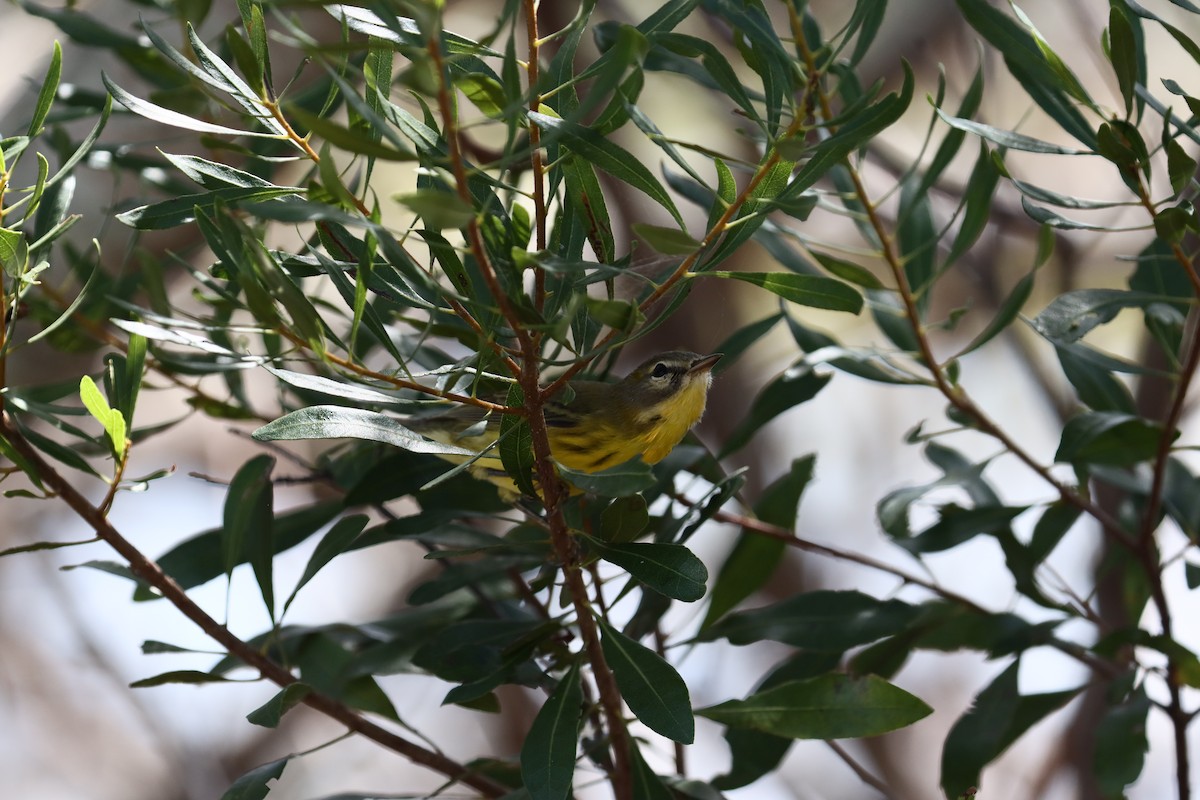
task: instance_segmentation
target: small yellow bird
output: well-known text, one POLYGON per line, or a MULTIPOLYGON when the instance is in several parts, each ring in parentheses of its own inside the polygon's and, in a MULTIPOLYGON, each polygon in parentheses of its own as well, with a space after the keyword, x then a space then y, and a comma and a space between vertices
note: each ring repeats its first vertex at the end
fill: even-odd
MULTIPOLYGON (((711 381, 711 370, 723 354, 702 355, 684 351, 670 351, 648 359, 616 384, 584 379, 569 381, 570 392, 561 400, 552 398, 544 408, 551 453, 557 462, 570 469, 589 473, 601 471, 640 456, 645 463, 654 464, 665 458, 703 414, 711 381)), ((473 406, 457 406, 452 410, 435 415, 411 418, 404 423, 412 430, 434 440, 481 452, 497 440, 500 418, 473 406)), ((494 455, 479 458, 469 469, 475 476, 493 482, 509 494, 516 488, 494 455)), ((463 462, 467 457, 443 456, 449 460, 463 462)))

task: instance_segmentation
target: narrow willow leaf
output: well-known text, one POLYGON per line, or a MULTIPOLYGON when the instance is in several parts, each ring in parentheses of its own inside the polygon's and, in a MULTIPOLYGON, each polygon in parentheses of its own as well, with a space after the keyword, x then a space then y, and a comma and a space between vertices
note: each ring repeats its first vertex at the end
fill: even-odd
MULTIPOLYGON (((533 481, 533 475, 536 469, 536 463, 532 448, 532 435, 528 421, 525 417, 511 414, 501 416, 498 443, 498 448, 501 462, 505 470, 523 494, 529 497, 538 497, 533 481)), ((513 384, 509 390, 505 404, 511 407, 519 407, 524 405, 524 394, 519 384, 513 384)))
POLYGON ((127 444, 126 435, 126 421, 119 410, 111 408, 91 377, 86 375, 81 378, 79 388, 80 398, 89 412, 103 427, 109 439, 112 452, 119 458, 125 453, 127 444))
POLYGON ((632 227, 635 233, 656 251, 665 255, 686 255, 694 252, 700 248, 700 243, 694 239, 683 230, 641 223, 634 223, 632 227))
POLYGON ((583 707, 583 698, 579 666, 574 664, 545 702, 535 718, 520 751, 521 776, 532 800, 564 800, 569 797, 574 775, 579 723, 583 707))
POLYGON ((266 370, 283 382, 307 392, 315 392, 361 404, 382 405, 396 405, 402 403, 397 397, 361 385, 341 382, 308 373, 302 373, 266 366, 266 370))
POLYGON ((36 137, 41 133, 43 125, 50 111, 60 83, 62 70, 62 50, 59 42, 54 41, 51 62, 47 65, 43 82, 34 106, 34 111, 26 134, 32 139, 36 137))
POLYGON ((919 608, 897 600, 882 601, 856 591, 816 591, 798 595, 774 604, 728 615, 702 632, 698 638, 708 642, 722 637, 736 645, 744 645, 767 639, 815 651, 840 651, 900 632, 918 616, 919 608))
POLYGON ((174 227, 195 221, 197 209, 209 215, 214 214, 218 205, 238 207, 243 203, 259 203, 296 194, 303 191, 295 187, 224 187, 203 193, 179 196, 163 201, 142 206, 117 214, 116 218, 126 225, 141 230, 160 230, 174 227))
POLYGON ((260 592, 272 620, 275 616, 273 581, 273 555, 274 495, 271 474, 276 462, 273 456, 261 455, 251 459, 240 468, 232 480, 225 500, 222 539, 223 561, 227 578, 244 557, 250 562, 260 588, 260 592))
POLYGON ((362 532, 369 521, 369 517, 362 515, 352 515, 339 520, 325 535, 317 545, 312 554, 299 581, 286 601, 283 608, 284 615, 298 593, 321 569, 336 557, 349 549, 354 541, 362 532))
POLYGON ((1088 155, 1087 151, 1062 146, 1004 129, 947 114, 939 109, 935 109, 939 116, 950 126, 982 138, 1004 148, 1046 154, 1069 155, 1088 155))
POLYGON ((1152 705, 1143 687, 1139 686, 1123 701, 1108 708, 1097 726, 1094 734, 1093 773, 1102 792, 1107 796, 1118 797, 1123 795, 1127 786, 1135 782, 1142 772, 1149 747, 1147 732, 1147 717, 1152 705))
POLYGON ((220 800, 264 800, 270 792, 269 782, 280 778, 291 756, 259 766, 240 776, 222 796, 220 800))
POLYGON ((1134 88, 1138 83, 1145 85, 1145 52, 1141 46, 1141 39, 1136 35, 1132 19, 1127 11, 1119 5, 1110 6, 1108 33, 1109 51, 1108 55, 1118 82, 1118 86, 1125 103, 1125 113, 1127 118, 1133 113, 1135 101, 1139 101, 1134 88))
POLYGON ((445 191, 430 189, 422 189, 415 192, 393 195, 393 199, 421 217, 425 225, 435 230, 465 228, 475 216, 475 210, 455 194, 445 191))
POLYGON ((587 159, 590 163, 645 194, 668 211, 681 228, 685 226, 682 218, 670 196, 650 171, 629 152, 585 127, 540 113, 530 113, 528 118, 542 129, 545 135, 542 143, 549 144, 556 141, 587 159))
MULTIPOLYGON (((743 528, 735 545, 723 563, 712 590, 710 604, 700 630, 705 631, 741 602, 765 585, 775 571, 786 549, 786 543, 774 538, 759 535, 749 528, 743 528)), ((816 458, 812 454, 793 460, 789 472, 770 485, 754 508, 755 516, 764 522, 790 530, 794 527, 801 495, 813 477, 816 458)))
POLYGON ((832 374, 820 374, 804 363, 789 368, 765 386, 754 399, 749 410, 738 425, 728 436, 719 453, 719 457, 723 458, 737 451, 747 444, 760 429, 786 411, 815 397, 831 380, 832 374))
POLYGON ((871 737, 908 726, 932 713, 933 709, 918 698, 875 675, 856 677, 838 674, 830 674, 806 680, 792 681, 752 695, 744 700, 734 700, 697 710, 698 714, 730 727, 746 728, 793 739, 831 739, 871 737))
MULTIPOLYGON (((1063 430, 1055 462, 1127 466, 1153 458, 1156 454, 1163 432, 1161 426, 1130 414, 1114 412, 1086 412, 1070 419, 1063 430)), ((1177 438, 1180 432, 1174 431, 1172 439, 1177 438)))
POLYGON ((171 684, 194 684, 228 682, 228 678, 208 672, 192 670, 178 670, 165 673, 152 677, 139 680, 130 684, 130 688, 146 688, 171 684))
MULTIPOLYGON (((225 574, 223 542, 224 529, 221 527, 205 531, 185 540, 156 559, 163 570, 185 589, 196 587, 225 574)), ((304 541, 329 523, 343 510, 341 499, 311 504, 276 516, 273 521, 272 551, 276 554, 285 551, 304 541)), ((157 599, 158 595, 145 591, 137 591, 134 599, 139 601, 157 599)), ((248 553, 242 553, 239 564, 248 560, 248 553)))
POLYGON ((857 264, 835 256, 817 251, 810 251, 813 257, 827 270, 838 278, 866 289, 879 289, 884 288, 883 282, 867 269, 857 264))
POLYGON ((365 132, 348 128, 330 119, 313 114, 297 105, 288 105, 287 114, 308 131, 331 145, 347 152, 392 161, 411 161, 417 159, 417 154, 410 150, 399 148, 385 144, 372 138, 365 132))
POLYGON ((1129 388, 1111 372, 1083 358, 1075 349, 1058 345, 1055 349, 1065 376, 1074 388, 1079 399, 1094 411, 1111 411, 1129 414, 1136 414, 1136 405, 1129 388))
POLYGON ((312 406, 288 414, 254 431, 253 437, 261 441, 343 438, 362 439, 384 443, 414 452, 441 455, 475 456, 476 452, 459 447, 433 442, 406 428, 398 421, 382 414, 358 409, 334 406, 312 406))
POLYGON ((1019 694, 1017 680, 1019 661, 1015 661, 976 697, 969 711, 956 722, 946 739, 943 750, 941 784, 947 797, 958 797, 979 784, 979 777, 984 767, 1000 755, 1033 725, 1065 704, 1078 694, 1078 690, 1023 696, 1019 694))
POLYGON ((601 517, 600 536, 606 544, 622 544, 634 541, 646 528, 649 523, 647 503, 643 496, 635 494, 630 496, 617 498, 603 510, 601 517))
MULTIPOLYGON (((1035 102, 1066 131, 1088 147, 1094 149, 1096 141, 1094 130, 1077 106, 1081 103, 1099 112, 1076 78, 1040 37, 1036 36, 984 0, 958 0, 958 5, 969 24, 985 39, 1002 53, 1009 70, 1035 102)), ((1014 6, 1014 13, 1021 14, 1014 6)))
POLYGON ((659 734, 683 744, 690 744, 694 738, 694 721, 687 685, 671 665, 654 652, 612 628, 603 621, 598 621, 602 634, 602 644, 605 657, 612 669, 623 699, 640 721, 659 734))
POLYGON ((984 329, 962 350, 954 358, 959 358, 981 347, 1005 330, 1018 316, 1031 295, 1034 284, 1035 272, 1029 272, 1013 288, 995 315, 984 329))
POLYGON ((196 119, 140 99, 126 91, 111 81, 103 71, 101 75, 103 83, 114 99, 130 111, 151 120, 173 127, 205 133, 234 136, 244 136, 274 138, 282 138, 280 134, 269 132, 241 130, 196 119))
POLYGON ((246 720, 253 724, 268 728, 276 728, 289 710, 303 701, 312 691, 312 687, 298 682, 287 686, 275 694, 268 702, 246 715, 246 720))
POLYGON ((857 314, 862 310, 863 298, 856 290, 844 283, 827 277, 777 272, 742 272, 713 271, 696 274, 721 278, 734 279, 759 286, 791 302, 812 307, 857 314))
POLYGON ((570 484, 586 492, 605 497, 622 497, 634 495, 655 485, 656 480, 650 466, 637 458, 623 464, 598 472, 589 473, 575 470, 559 465, 559 471, 570 484))
POLYGON ((1123 308, 1142 307, 1169 299, 1164 297, 1147 293, 1112 289, 1087 289, 1065 293, 1054 299, 1033 321, 1034 329, 1051 341, 1060 344, 1070 344, 1076 342, 1093 329, 1112 320, 1123 308))
POLYGON ((20 231, 0 227, 0 269, 10 277, 15 278, 22 276, 28 268, 29 258, 29 248, 25 235, 20 231))
POLYGON ((660 776, 646 763, 635 740, 630 740, 631 751, 633 795, 638 800, 677 800, 678 795, 671 791, 660 776))
POLYGON ((604 560, 617 565, 629 572, 631 576, 665 596, 686 602, 695 602, 705 595, 708 572, 702 561, 683 545, 668 543, 642 543, 610 544, 590 537, 586 540, 604 560))

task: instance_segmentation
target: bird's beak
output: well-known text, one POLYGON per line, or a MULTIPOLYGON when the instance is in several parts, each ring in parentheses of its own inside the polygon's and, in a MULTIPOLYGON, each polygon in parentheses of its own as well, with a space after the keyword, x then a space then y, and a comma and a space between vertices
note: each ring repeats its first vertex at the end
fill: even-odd
POLYGON ((692 363, 688 369, 688 374, 697 374, 710 371, 723 356, 722 352, 704 356, 699 358, 692 363))

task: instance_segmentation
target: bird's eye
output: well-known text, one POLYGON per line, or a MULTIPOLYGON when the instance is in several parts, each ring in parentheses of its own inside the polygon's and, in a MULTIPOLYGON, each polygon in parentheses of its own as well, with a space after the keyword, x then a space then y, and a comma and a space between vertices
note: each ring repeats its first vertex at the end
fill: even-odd
POLYGON ((662 362, 658 362, 652 370, 651 377, 660 378, 666 375, 668 371, 667 365, 662 362))

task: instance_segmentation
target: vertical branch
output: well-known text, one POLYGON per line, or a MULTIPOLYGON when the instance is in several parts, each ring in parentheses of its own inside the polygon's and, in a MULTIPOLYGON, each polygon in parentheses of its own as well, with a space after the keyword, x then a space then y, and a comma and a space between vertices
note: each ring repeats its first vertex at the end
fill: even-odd
MULTIPOLYGON (((540 144, 540 129, 535 125, 528 126, 533 193, 535 232, 535 246, 539 251, 545 249, 547 240, 546 221, 547 214, 544 181, 544 169, 540 144)), ((527 65, 527 78, 530 95, 529 108, 531 112, 539 112, 541 104, 541 95, 538 87, 539 75, 540 42, 538 36, 538 0, 524 0, 528 56, 527 65)), ((544 271, 538 267, 535 271, 535 286, 534 305, 539 312, 543 309, 546 291, 544 271)))
MULTIPOLYGON (((633 800, 630 740, 625 725, 619 688, 604 656, 597 625, 594 620, 576 547, 563 513, 562 504, 566 497, 552 459, 543 408, 550 395, 540 388, 539 339, 525 328, 510 299, 503 290, 486 250, 477 219, 474 215, 467 225, 468 245, 478 264, 485 283, 506 322, 513 331, 521 357, 520 365, 508 358, 507 363, 523 390, 537 478, 555 555, 562 566, 567 589, 574 605, 576 620, 604 711, 613 753, 614 768, 611 779, 617 800, 633 800)), ((443 123, 449 161, 459 197, 466 204, 473 207, 447 70, 441 47, 440 33, 435 31, 428 37, 427 46, 439 80, 438 103, 443 123)))

